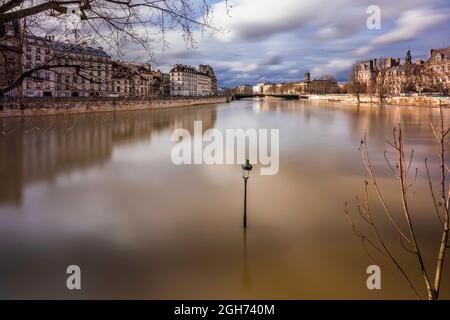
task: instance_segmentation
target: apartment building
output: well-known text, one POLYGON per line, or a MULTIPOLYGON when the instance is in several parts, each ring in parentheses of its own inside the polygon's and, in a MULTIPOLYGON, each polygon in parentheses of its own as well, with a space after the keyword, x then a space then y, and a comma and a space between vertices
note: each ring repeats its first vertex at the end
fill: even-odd
MULTIPOLYGON (((15 79, 19 77, 22 72, 21 63, 21 54, 15 51, 3 49, 0 55, 0 87, 5 88, 13 83, 15 79)), ((18 22, 12 22, 2 25, 3 28, 0 31, 0 43, 3 48, 17 48, 20 53, 21 45, 21 31, 18 22)), ((16 96, 20 94, 19 87, 6 92, 5 96, 16 96)))
POLYGON ((75 43, 63 41, 55 41, 53 36, 40 37, 24 33, 17 22, 13 22, 6 25, 0 36, 0 44, 7 46, 11 49, 0 64, 0 83, 2 87, 15 81, 22 75, 26 75, 21 84, 5 94, 11 96, 41 97, 45 96, 54 97, 101 96, 108 96, 112 91, 111 74, 111 57, 100 47, 94 48, 82 43, 75 43))
POLYGON ((217 82, 212 67, 205 65, 201 65, 198 70, 195 68, 190 66, 177 64, 170 70, 170 94, 173 96, 208 96, 216 94, 217 90, 217 82))
POLYGON ((155 88, 156 80, 149 64, 140 64, 125 62, 113 61, 112 66, 112 79, 113 85, 112 96, 130 97, 154 97, 159 96, 158 88, 155 88))
POLYGON ((46 96, 53 97, 89 97, 109 96, 112 90, 111 75, 112 69, 111 62, 111 58, 101 47, 95 48, 84 45, 76 45, 66 42, 56 41, 51 37, 44 38, 32 36, 27 36, 23 47, 22 66, 23 72, 44 66, 45 68, 38 70, 34 73, 34 77, 27 78, 22 84, 21 92, 23 96, 34 97, 46 96))
POLYGON ((0 45, 15 48, 0 56, 0 86, 4 88, 24 75, 23 81, 13 89, 7 92, 7 96, 44 97, 139 97, 180 96, 208 96, 217 94, 217 80, 213 68, 208 65, 200 65, 198 69, 184 65, 177 65, 173 67, 169 74, 159 71, 152 71, 150 65, 119 61, 115 61, 100 47, 94 48, 82 43, 63 41, 55 41, 53 36, 40 37, 23 33, 18 23, 8 23, 0 32, 0 45))
POLYGON ((212 66, 208 65, 200 65, 199 67, 199 71, 204 74, 205 74, 210 77, 211 81, 211 94, 213 95, 217 95, 218 91, 218 89, 217 78, 213 69, 212 66))
POLYGON ((208 96, 212 95, 212 80, 210 76, 199 72, 197 76, 197 96, 208 96))

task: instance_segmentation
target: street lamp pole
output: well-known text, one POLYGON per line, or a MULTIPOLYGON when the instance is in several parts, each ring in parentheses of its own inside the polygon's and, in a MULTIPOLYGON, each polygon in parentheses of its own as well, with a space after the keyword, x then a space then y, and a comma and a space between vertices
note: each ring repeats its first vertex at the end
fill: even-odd
POLYGON ((243 227, 246 228, 247 226, 247 184, 248 178, 244 178, 245 187, 244 194, 244 210, 243 223, 243 227))
POLYGON ((248 180, 250 177, 250 171, 252 170, 253 166, 250 164, 248 158, 245 165, 242 165, 242 174, 244 181, 244 208, 243 223, 243 227, 246 228, 247 226, 247 184, 248 180))

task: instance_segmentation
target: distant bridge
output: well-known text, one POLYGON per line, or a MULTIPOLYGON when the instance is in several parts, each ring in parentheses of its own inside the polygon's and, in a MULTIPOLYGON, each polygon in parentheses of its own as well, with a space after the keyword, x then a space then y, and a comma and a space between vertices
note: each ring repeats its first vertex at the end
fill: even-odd
POLYGON ((248 94, 238 93, 234 95, 234 99, 237 100, 246 98, 265 97, 274 97, 286 99, 291 100, 303 98, 304 97, 297 94, 248 94))

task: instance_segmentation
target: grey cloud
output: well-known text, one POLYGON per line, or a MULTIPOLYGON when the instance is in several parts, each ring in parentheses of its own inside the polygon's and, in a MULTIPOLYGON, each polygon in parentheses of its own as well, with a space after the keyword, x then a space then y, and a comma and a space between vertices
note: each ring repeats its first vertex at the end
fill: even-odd
POLYGON ((266 66, 273 66, 280 65, 283 59, 282 56, 278 55, 272 55, 263 60, 259 65, 266 66))
MULTIPOLYGON (((368 30, 365 25, 366 14, 364 5, 374 2, 367 0, 344 0, 332 2, 324 11, 317 10, 305 18, 303 14, 298 16, 298 22, 291 19, 270 24, 249 22, 244 19, 233 24, 235 35, 232 41, 226 42, 219 39, 206 39, 199 41, 198 48, 174 51, 169 49, 163 56, 157 53, 157 62, 164 66, 161 70, 168 70, 170 66, 178 62, 194 65, 208 63, 214 67, 221 86, 236 86, 243 83, 253 84, 262 81, 301 80, 305 71, 326 70, 341 81, 347 79, 348 71, 331 62, 336 61, 345 61, 355 58, 352 54, 355 50, 368 44, 376 37, 394 30, 397 20, 405 10, 422 7, 426 0, 413 0, 401 3, 390 0, 378 0, 379 4, 382 8, 382 30, 368 30), (339 10, 335 10, 335 3, 344 3, 348 6, 339 10), (288 72, 295 69, 297 73, 288 72)), ((421 56, 426 56, 429 48, 448 46, 450 43, 447 23, 441 23, 427 28, 427 37, 412 36, 407 43, 398 42, 374 47, 369 57, 385 56, 402 57, 406 49, 411 49, 415 58, 421 56)), ((450 10, 449 0, 428 0, 428 6, 435 9, 450 10)), ((322 0, 315 0, 323 4, 322 0)))

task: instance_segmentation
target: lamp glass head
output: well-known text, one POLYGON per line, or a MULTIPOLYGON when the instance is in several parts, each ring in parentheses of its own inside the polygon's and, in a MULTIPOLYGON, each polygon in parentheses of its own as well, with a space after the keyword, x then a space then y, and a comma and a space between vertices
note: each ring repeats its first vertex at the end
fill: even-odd
POLYGON ((248 158, 245 165, 242 165, 242 175, 244 179, 248 179, 250 176, 250 171, 252 170, 253 166, 250 164, 248 158))

